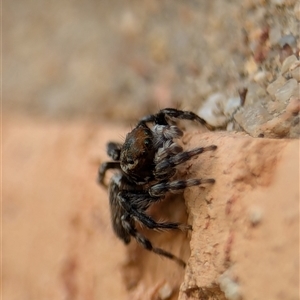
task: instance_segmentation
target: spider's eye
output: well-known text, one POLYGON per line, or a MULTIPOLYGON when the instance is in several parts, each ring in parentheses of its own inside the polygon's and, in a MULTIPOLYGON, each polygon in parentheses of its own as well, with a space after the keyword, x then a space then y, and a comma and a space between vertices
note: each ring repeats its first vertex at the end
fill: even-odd
POLYGON ((144 141, 144 145, 147 147, 149 147, 151 144, 151 139, 150 138, 146 138, 144 141))
POLYGON ((133 165, 135 163, 133 159, 127 159, 127 163, 133 165))

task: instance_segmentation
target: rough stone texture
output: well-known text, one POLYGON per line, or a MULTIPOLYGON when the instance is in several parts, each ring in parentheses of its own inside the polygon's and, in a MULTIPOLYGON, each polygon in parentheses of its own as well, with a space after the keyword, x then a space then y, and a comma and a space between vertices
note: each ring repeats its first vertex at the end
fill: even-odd
POLYGON ((159 107, 180 105, 184 107, 197 107, 202 99, 216 89, 227 87, 235 92, 239 73, 243 68, 244 48, 240 13, 242 8, 239 0, 228 2, 217 0, 213 2, 201 1, 156 0, 143 2, 127 0, 121 1, 91 1, 87 4, 77 0, 60 2, 41 0, 38 5, 30 1, 4 1, 3 8, 3 69, 7 73, 3 83, 6 108, 41 113, 50 116, 61 117, 85 114, 99 118, 131 121, 159 107), (233 54, 228 60, 229 53, 233 54))
MULTIPOLYGON (((120 140, 129 129, 106 124, 83 121, 73 122, 55 122, 44 120, 31 120, 14 115, 4 117, 3 125, 3 299, 71 299, 178 299, 194 299, 230 299, 297 299, 299 291, 299 209, 299 142, 294 140, 255 139, 242 134, 232 134, 224 132, 202 133, 197 130, 186 134, 183 139, 186 148, 216 144, 220 148, 215 152, 202 154, 179 173, 183 176, 191 177, 216 178, 216 185, 190 188, 184 195, 189 213, 188 222, 193 225, 193 232, 189 234, 191 240, 183 233, 164 233, 143 231, 155 244, 173 252, 187 261, 188 265, 185 271, 172 262, 142 249, 135 242, 126 247, 115 237, 111 229, 107 194, 95 182, 98 164, 106 160, 105 145, 107 140, 120 140)), ((186 222, 183 198, 172 197, 151 210, 151 214, 157 218, 186 222)))
POLYGON ((299 141, 263 139, 256 139, 239 134, 216 133, 212 134, 194 135, 189 142, 189 147, 205 143, 218 145, 218 150, 213 154, 206 157, 199 157, 198 161, 194 162, 190 170, 191 174, 196 177, 206 177, 212 174, 216 179, 216 183, 212 188, 204 189, 190 189, 184 193, 189 212, 189 220, 193 226, 191 241, 191 254, 186 271, 184 283, 181 287, 181 299, 225 299, 221 291, 230 299, 297 299, 299 293, 299 141))
MULTIPOLYGON (((252 108, 252 103, 259 103, 265 109, 273 98, 266 93, 266 88, 281 75, 281 65, 287 57, 292 55, 299 61, 299 5, 296 0, 282 1, 236 0, 228 1, 219 0, 207 1, 154 0, 141 2, 128 0, 121 1, 91 1, 87 4, 77 0, 60 2, 40 0, 38 5, 30 1, 17 0, 3 2, 3 70, 5 74, 3 82, 4 108, 39 113, 54 117, 62 117, 86 114, 92 117, 132 122, 141 116, 156 111, 158 107, 174 106, 196 111, 207 98, 216 93, 222 93, 226 99, 237 98, 239 87, 246 87, 249 91, 245 104, 245 115, 242 110, 239 121, 246 132, 255 135, 255 119, 250 123, 247 117, 252 109, 254 115, 262 110, 258 105, 252 108)), ((286 63, 283 72, 299 80, 299 70, 286 72, 286 63)), ((274 118, 279 117, 270 110, 266 117, 274 118)), ((280 106, 280 113, 284 112, 287 103, 280 106)), ((300 133, 293 131, 292 138, 300 133)), ((293 128, 292 122, 286 122, 293 128)))

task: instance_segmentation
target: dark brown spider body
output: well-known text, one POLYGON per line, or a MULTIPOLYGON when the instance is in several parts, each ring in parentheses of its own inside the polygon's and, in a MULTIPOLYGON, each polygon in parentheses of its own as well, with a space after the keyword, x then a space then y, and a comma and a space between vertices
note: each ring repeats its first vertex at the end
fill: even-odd
POLYGON ((135 183, 136 182, 142 183, 153 179, 152 170, 154 166, 155 148, 153 144, 153 134, 149 128, 146 125, 142 124, 135 128, 129 133, 127 135, 124 143, 121 149, 120 161, 120 165, 123 172, 128 175, 129 179, 133 179, 135 183), (146 169, 145 166, 149 166, 146 169))
POLYGON ((182 147, 175 142, 184 134, 177 126, 168 123, 173 123, 170 119, 183 119, 196 121, 211 129, 205 121, 195 114, 191 112, 168 108, 162 110, 157 114, 144 117, 131 132, 127 134, 124 144, 110 142, 107 146, 107 153, 114 161, 104 163, 99 167, 98 182, 104 185, 105 172, 109 169, 117 169, 112 177, 109 186, 109 196, 112 224, 115 233, 125 244, 129 243, 132 237, 146 249, 158 254, 174 260, 181 265, 185 267, 185 262, 165 250, 154 247, 149 240, 137 231, 135 223, 138 222, 150 229, 172 229, 189 230, 190 226, 172 222, 157 222, 147 214, 147 209, 154 203, 162 200, 168 192, 174 193, 181 192, 187 187, 208 183, 214 183, 215 179, 198 179, 174 180, 177 169, 177 166, 206 151, 212 151, 216 149, 215 145, 196 148, 189 151, 183 151, 182 147), (154 124, 149 127, 147 123, 154 124))

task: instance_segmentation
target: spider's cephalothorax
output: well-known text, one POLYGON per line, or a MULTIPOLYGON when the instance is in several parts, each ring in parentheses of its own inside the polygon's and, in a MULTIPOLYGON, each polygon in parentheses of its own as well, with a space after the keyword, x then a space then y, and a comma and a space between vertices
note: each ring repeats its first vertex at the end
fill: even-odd
POLYGON ((124 144, 109 142, 107 146, 107 152, 113 161, 103 163, 99 169, 98 180, 103 186, 105 174, 108 169, 117 169, 116 173, 112 177, 109 186, 109 194, 110 206, 113 229, 118 237, 128 244, 133 236, 145 249, 174 260, 184 267, 186 263, 174 255, 160 248, 155 248, 149 240, 136 230, 135 222, 137 221, 150 229, 172 229, 189 230, 190 226, 172 222, 157 222, 146 213, 150 205, 163 199, 168 192, 174 193, 183 191, 187 187, 208 183, 214 183, 215 179, 198 179, 174 180, 177 166, 206 151, 216 150, 217 146, 200 147, 187 151, 183 151, 182 147, 175 142, 184 134, 171 120, 182 119, 197 121, 210 129, 213 128, 197 115, 191 112, 168 108, 156 114, 147 116, 141 119, 133 130, 127 134, 124 144))

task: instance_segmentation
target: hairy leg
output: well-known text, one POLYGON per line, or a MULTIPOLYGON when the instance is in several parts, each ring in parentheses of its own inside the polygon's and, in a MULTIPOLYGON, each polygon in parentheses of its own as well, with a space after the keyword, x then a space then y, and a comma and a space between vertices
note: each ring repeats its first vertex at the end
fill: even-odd
POLYGON ((176 262, 185 269, 186 264, 183 260, 177 257, 171 253, 160 248, 153 247, 153 246, 149 239, 148 239, 138 232, 135 227, 131 224, 129 215, 128 214, 122 216, 122 223, 123 227, 127 230, 130 235, 135 238, 137 242, 147 250, 151 251, 157 254, 168 258, 175 261, 176 262))
POLYGON ((192 150, 179 153, 173 156, 164 159, 155 166, 155 176, 161 176, 165 174, 168 174, 172 169, 178 165, 183 163, 189 160, 193 157, 207 151, 212 151, 217 149, 217 146, 213 145, 210 145, 212 146, 196 148, 192 150))
POLYGON ((180 119, 189 120, 195 121, 203 125, 209 129, 210 130, 214 130, 215 128, 211 125, 209 124, 203 119, 196 114, 192 112, 188 111, 184 111, 172 108, 167 108, 159 111, 159 113, 153 115, 149 115, 145 117, 140 120, 140 123, 151 122, 152 122, 159 125, 168 125, 167 117, 180 119))
POLYGON ((170 157, 178 154, 183 152, 183 148, 179 145, 171 140, 168 140, 164 142, 162 147, 158 149, 154 159, 155 164, 157 164, 170 157))
POLYGON ((138 208, 134 205, 132 205, 133 200, 137 195, 133 193, 124 192, 120 192, 118 196, 119 201, 121 205, 128 214, 133 217, 139 222, 146 226, 147 228, 160 230, 161 229, 167 230, 172 229, 170 230, 178 229, 184 231, 192 229, 190 225, 182 224, 174 222, 157 222, 151 218, 151 217, 144 213, 144 209, 148 208, 151 204, 160 200, 161 198, 156 197, 152 197, 147 193, 143 194, 144 199, 141 199, 141 195, 138 195, 139 199, 139 202, 143 201, 144 203, 143 208, 138 208), (131 205, 130 203, 131 200, 131 205))
POLYGON ((120 159, 120 155, 122 144, 114 142, 109 142, 107 145, 107 152, 108 156, 112 158, 115 161, 119 161, 120 159))
POLYGON ((104 186, 106 186, 104 182, 105 174, 108 169, 120 169, 120 162, 106 162, 101 164, 98 170, 98 180, 97 178, 98 183, 104 186))
POLYGON ((164 182, 156 184, 150 187, 149 192, 150 196, 157 197, 165 195, 167 192, 176 193, 183 191, 185 188, 198 185, 205 184, 211 184, 215 183, 215 179, 189 179, 185 180, 178 180, 170 182, 164 182))

